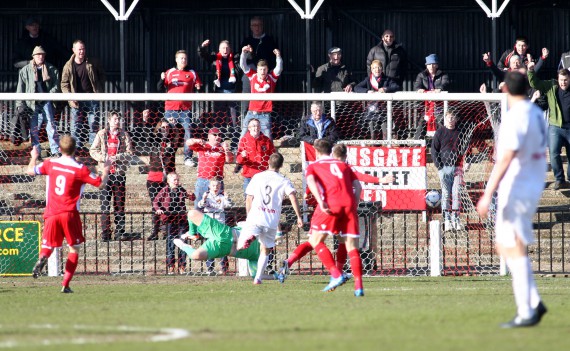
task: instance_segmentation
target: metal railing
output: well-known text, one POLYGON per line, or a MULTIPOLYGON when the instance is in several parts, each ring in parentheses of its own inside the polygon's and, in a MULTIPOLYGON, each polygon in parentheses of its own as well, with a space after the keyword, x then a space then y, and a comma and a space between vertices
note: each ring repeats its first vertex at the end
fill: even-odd
MULTIPOLYGON (((361 254, 364 274, 369 276, 400 275, 416 276, 429 275, 429 228, 422 213, 379 213, 369 212, 365 215, 360 215, 361 237, 361 254)), ((126 224, 127 240, 101 241, 101 213, 89 212, 81 214, 86 241, 83 245, 78 273, 85 274, 104 275, 131 274, 148 275, 167 274, 166 261, 166 244, 164 238, 153 241, 147 240, 152 226, 152 216, 150 212, 126 212, 126 224)), ((499 257, 494 253, 493 232, 480 223, 467 223, 465 230, 443 233, 443 275, 478 275, 499 273, 499 257)), ((570 209, 566 206, 561 208, 541 208, 535 220, 536 243, 529 247, 529 255, 535 272, 542 274, 570 274, 570 264, 566 262, 570 245, 565 229, 570 219, 570 209)), ((304 230, 292 229, 276 246, 271 266, 275 268, 299 243, 308 240, 304 230)), ((292 267, 293 274, 319 275, 328 273, 312 252, 292 267)), ((188 260, 184 273, 188 275, 213 275, 207 268, 205 262, 188 260)), ((29 213, 10 216, 3 216, 0 220, 35 220, 43 222, 42 213, 29 213)), ((230 222, 243 219, 243 208, 229 211, 230 222)), ((238 262, 230 257, 228 274, 238 274, 238 262)), ((64 269, 65 257, 62 253, 60 272, 64 269)), ((334 254, 336 243, 328 242, 334 254)), ((203 242, 199 240, 192 245, 198 246, 203 242)))

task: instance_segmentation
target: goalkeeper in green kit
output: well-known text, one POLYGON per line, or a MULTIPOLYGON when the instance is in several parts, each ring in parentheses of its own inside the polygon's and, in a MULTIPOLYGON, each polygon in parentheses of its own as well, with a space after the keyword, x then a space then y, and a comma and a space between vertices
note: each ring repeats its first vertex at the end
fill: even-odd
POLYGON ((248 259, 250 275, 255 276, 260 249, 258 240, 254 241, 247 249, 237 250, 236 245, 241 228, 237 227, 230 227, 196 210, 191 210, 187 213, 190 224, 195 224, 196 226, 189 225, 191 229, 197 227, 197 232, 189 232, 181 236, 182 239, 175 239, 174 244, 187 253, 190 259, 204 261, 210 259, 220 258, 226 256, 230 256, 238 258, 248 259), (196 249, 184 242, 185 238, 195 239, 198 233, 207 240, 200 247, 196 249))

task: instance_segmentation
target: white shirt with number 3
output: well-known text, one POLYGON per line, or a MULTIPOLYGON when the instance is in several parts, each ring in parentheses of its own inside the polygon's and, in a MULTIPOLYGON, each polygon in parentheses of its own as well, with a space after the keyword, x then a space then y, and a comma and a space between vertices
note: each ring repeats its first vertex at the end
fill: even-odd
POLYGON ((246 190, 246 195, 253 196, 251 208, 246 221, 248 225, 257 225, 267 227, 273 229, 277 229, 280 218, 283 198, 296 191, 289 179, 276 172, 268 170, 257 174, 253 176, 246 190))

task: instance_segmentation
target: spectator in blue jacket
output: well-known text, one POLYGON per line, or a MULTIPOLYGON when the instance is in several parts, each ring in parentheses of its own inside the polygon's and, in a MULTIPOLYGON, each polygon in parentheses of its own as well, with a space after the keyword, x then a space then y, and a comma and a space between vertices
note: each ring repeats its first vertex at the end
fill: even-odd
MULTIPOLYGON (((450 83, 448 75, 439 69, 439 59, 437 54, 430 54, 425 58, 426 60, 425 65, 426 69, 417 75, 414 85, 414 91, 419 93, 430 92, 438 93, 444 91, 448 91, 450 83)), ((416 140, 423 139, 426 135, 426 127, 427 123, 432 116, 428 111, 428 106, 426 106, 426 112, 423 118, 419 118, 414 138, 416 140)), ((440 110, 436 105, 431 102, 426 103, 434 106, 433 113, 437 115, 440 110)), ((438 118, 441 119, 441 114, 438 118)))
POLYGON ((299 137, 301 141, 304 141, 312 145, 316 139, 325 139, 334 144, 339 139, 335 121, 328 117, 323 112, 323 107, 321 102, 314 101, 311 105, 311 115, 302 120, 299 133, 299 137))

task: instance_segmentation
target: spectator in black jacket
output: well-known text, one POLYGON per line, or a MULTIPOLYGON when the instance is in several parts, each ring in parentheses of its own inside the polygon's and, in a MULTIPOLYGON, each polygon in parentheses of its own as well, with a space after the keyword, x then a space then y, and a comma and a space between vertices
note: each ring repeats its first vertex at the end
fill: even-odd
POLYGON ((371 48, 368 54, 366 63, 368 72, 370 74, 370 66, 373 60, 380 60, 384 68, 384 71, 386 75, 394 80, 401 86, 405 76, 407 65, 407 54, 401 43, 396 42, 394 32, 387 28, 382 35, 382 41, 377 45, 371 48))
POLYGON ((352 92, 354 85, 355 87, 356 82, 353 78, 351 70, 343 63, 341 62, 342 56, 342 50, 338 47, 333 47, 328 50, 329 62, 326 63, 318 67, 313 82, 313 87, 316 92, 330 93, 333 92, 352 92))
MULTIPOLYGON (((416 78, 414 85, 414 90, 420 93, 429 92, 439 93, 439 92, 448 90, 450 82, 447 73, 442 72, 439 68, 439 59, 437 54, 430 54, 425 59, 426 70, 419 73, 416 78)), ((426 101, 424 117, 419 119, 417 128, 414 137, 415 141, 424 138, 426 134, 426 127, 427 123, 431 123, 432 127, 427 128, 427 131, 432 133, 427 135, 433 135, 437 127, 437 120, 436 115, 439 110, 439 106, 434 101, 426 101)), ((441 122, 441 116, 439 116, 440 120, 441 122)))
POLYGON ((338 140, 338 134, 334 120, 326 116, 323 112, 323 107, 321 102, 314 101, 311 105, 311 115, 302 120, 299 133, 299 137, 301 141, 304 141, 312 145, 316 139, 325 139, 329 141, 333 144, 338 140))
POLYGON ((439 127, 433 138, 431 149, 431 153, 433 161, 438 170, 442 192, 441 201, 445 231, 456 230, 461 230, 462 228, 459 216, 460 206, 460 188, 463 177, 461 142, 460 132, 456 127, 457 118, 454 112, 450 110, 446 113, 444 120, 444 126, 439 127))
MULTIPOLYGON (((494 76, 500 83, 498 87, 498 92, 502 91, 503 82, 506 74, 510 71, 518 71, 522 73, 526 78, 527 68, 523 63, 523 61, 521 57, 517 55, 510 56, 507 71, 503 71, 498 68, 492 61, 490 57, 490 53, 483 53, 483 60, 488 68, 494 76)), ((537 90, 528 85, 527 94, 530 100, 538 106, 545 112, 548 108, 548 104, 547 100, 545 96, 540 94, 540 91, 537 90)))
MULTIPOLYGON (((274 54, 274 50, 279 48, 276 41, 270 34, 265 33, 264 24, 264 18, 257 16, 253 16, 250 21, 250 25, 251 35, 245 38, 241 43, 240 49, 249 45, 253 49, 248 53, 247 66, 257 67, 258 62, 261 60, 266 60, 268 67, 268 72, 272 72, 276 66, 276 57, 274 54)), ((250 81, 245 73, 242 77, 242 92, 247 93, 251 93, 250 81)), ((242 101, 242 115, 247 110, 249 102, 247 101, 242 101)))
MULTIPOLYGON (((342 50, 338 47, 331 47, 328 51, 329 62, 318 67, 312 82, 312 86, 315 92, 320 93, 342 92, 351 93, 356 84, 351 71, 342 61, 342 50)), ((332 116, 337 123, 338 129, 343 139, 353 139, 358 138, 361 133, 356 127, 354 115, 357 108, 353 102, 334 101, 335 107, 332 116)), ((327 110, 329 106, 327 103, 327 110)))
POLYGON ((557 70, 566 69, 570 70, 570 51, 563 53, 561 56, 560 62, 557 70))
MULTIPOLYGON (((392 93, 401 90, 401 86, 394 80, 386 76, 383 72, 383 64, 378 60, 373 60, 370 66, 370 70, 371 72, 368 77, 355 86, 354 91, 357 93, 392 93)), ((387 116, 385 106, 385 104, 381 102, 369 102, 366 106, 366 110, 365 121, 368 126, 371 139, 375 140, 384 139, 387 135, 387 116)))
POLYGON ((528 49, 529 47, 527 37, 521 36, 516 38, 514 47, 511 49, 507 49, 501 56, 497 65, 500 70, 507 71, 509 70, 509 65, 511 56, 517 55, 521 58, 523 66, 528 66, 529 62, 535 62, 536 64, 535 69, 541 70, 540 69, 544 61, 548 57, 549 53, 548 49, 544 48, 543 47, 541 56, 537 61, 528 49))
POLYGON ((49 55, 49 62, 53 64, 60 72, 63 66, 63 65, 70 55, 71 51, 67 49, 52 36, 40 28, 40 21, 34 17, 28 17, 24 23, 24 28, 20 39, 15 45, 12 57, 14 67, 20 69, 29 63, 32 52, 36 46, 41 46, 49 55))

